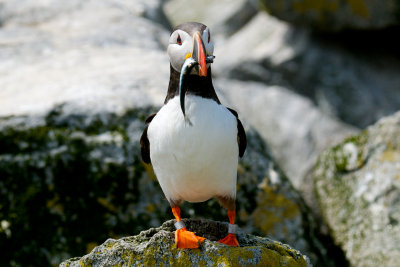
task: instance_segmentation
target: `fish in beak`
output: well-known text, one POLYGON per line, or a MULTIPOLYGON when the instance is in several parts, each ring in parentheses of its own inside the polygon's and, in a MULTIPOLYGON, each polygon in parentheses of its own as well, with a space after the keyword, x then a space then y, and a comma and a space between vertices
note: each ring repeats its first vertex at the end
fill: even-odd
POLYGON ((179 89, 180 103, 183 114, 186 118, 185 111, 185 97, 187 89, 186 82, 187 78, 194 67, 199 64, 192 58, 190 57, 185 60, 185 61, 182 67, 180 75, 179 89))
POLYGON ((187 78, 191 75, 192 69, 195 68, 197 75, 201 77, 207 77, 207 63, 212 63, 215 56, 210 56, 206 57, 205 46, 201 36, 199 32, 195 32, 193 36, 193 46, 191 56, 186 59, 181 69, 180 76, 179 93, 181 109, 186 119, 185 110, 185 97, 187 89, 186 82, 187 78))

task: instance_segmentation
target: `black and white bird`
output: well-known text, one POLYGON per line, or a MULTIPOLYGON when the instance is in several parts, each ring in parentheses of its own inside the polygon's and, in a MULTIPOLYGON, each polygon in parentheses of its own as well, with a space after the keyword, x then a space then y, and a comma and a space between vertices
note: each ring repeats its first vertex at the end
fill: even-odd
POLYGON ((220 204, 228 210, 229 224, 228 236, 218 242, 234 246, 240 245, 236 239, 235 208, 238 156, 242 157, 246 148, 246 137, 245 132, 236 112, 221 105, 212 83, 211 68, 214 47, 209 28, 201 23, 189 22, 175 27, 169 39, 168 52, 170 63, 170 78, 168 90, 164 105, 157 113, 150 116, 146 121, 146 125, 140 141, 142 157, 144 162, 152 165, 160 185, 171 206, 174 215, 177 221, 176 225, 175 242, 178 248, 197 248, 204 239, 187 230, 181 218, 179 206, 183 201, 196 202, 203 202, 216 197, 220 204))

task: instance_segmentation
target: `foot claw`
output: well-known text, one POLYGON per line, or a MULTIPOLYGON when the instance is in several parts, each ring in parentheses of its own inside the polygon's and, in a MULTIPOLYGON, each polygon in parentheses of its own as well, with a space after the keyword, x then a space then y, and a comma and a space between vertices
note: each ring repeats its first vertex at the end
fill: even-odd
POLYGON ((236 237, 236 234, 229 233, 226 237, 218 241, 220 243, 232 246, 239 247, 239 244, 236 237))
POLYGON ((192 232, 189 231, 185 228, 183 228, 175 231, 175 243, 177 247, 182 249, 187 248, 191 249, 198 248, 199 248, 201 242, 203 242, 205 238, 197 236, 192 232))

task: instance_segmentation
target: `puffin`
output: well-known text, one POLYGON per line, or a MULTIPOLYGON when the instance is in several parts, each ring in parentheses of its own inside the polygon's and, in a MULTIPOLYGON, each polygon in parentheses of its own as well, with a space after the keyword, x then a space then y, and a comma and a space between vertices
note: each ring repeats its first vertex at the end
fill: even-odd
POLYGON ((236 111, 222 105, 212 84, 211 64, 215 58, 213 54, 214 47, 210 30, 205 24, 194 22, 188 22, 176 26, 171 33, 167 50, 170 61, 170 80, 164 104, 158 112, 151 115, 145 120, 146 124, 140 142, 142 160, 147 164, 151 164, 163 192, 170 205, 176 221, 175 242, 177 248, 184 249, 198 249, 205 238, 196 235, 187 229, 181 217, 181 211, 179 206, 183 201, 194 202, 203 202, 215 197, 227 211, 229 220, 227 236, 217 242, 232 246, 239 246, 236 235, 237 227, 235 223, 236 193, 238 158, 244 155, 247 143, 245 131, 236 111))

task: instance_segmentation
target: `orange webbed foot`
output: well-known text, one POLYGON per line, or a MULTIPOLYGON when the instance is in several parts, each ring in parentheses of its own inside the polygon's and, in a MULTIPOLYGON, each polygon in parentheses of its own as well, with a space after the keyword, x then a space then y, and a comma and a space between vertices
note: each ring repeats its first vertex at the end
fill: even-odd
POLYGON ((236 247, 239 247, 239 244, 236 237, 236 234, 231 233, 227 233, 229 234, 224 238, 218 241, 220 243, 236 247))
POLYGON ((238 228, 236 224, 234 224, 235 218, 235 210, 228 210, 228 215, 230 223, 228 225, 228 235, 224 238, 218 241, 220 243, 232 246, 239 247, 239 243, 236 237, 237 228, 238 228))
POLYGON ((185 225, 180 216, 180 211, 179 207, 175 206, 173 208, 172 206, 172 211, 177 221, 175 224, 176 229, 177 229, 175 233, 175 244, 177 248, 184 249, 186 248, 191 249, 199 248, 201 242, 203 242, 205 238, 197 236, 192 232, 187 230, 185 225))
POLYGON ((177 247, 177 248, 184 249, 186 248, 191 249, 199 248, 201 242, 203 242, 205 238, 197 236, 192 232, 187 230, 186 228, 184 228, 176 230, 175 235, 175 243, 177 247))

